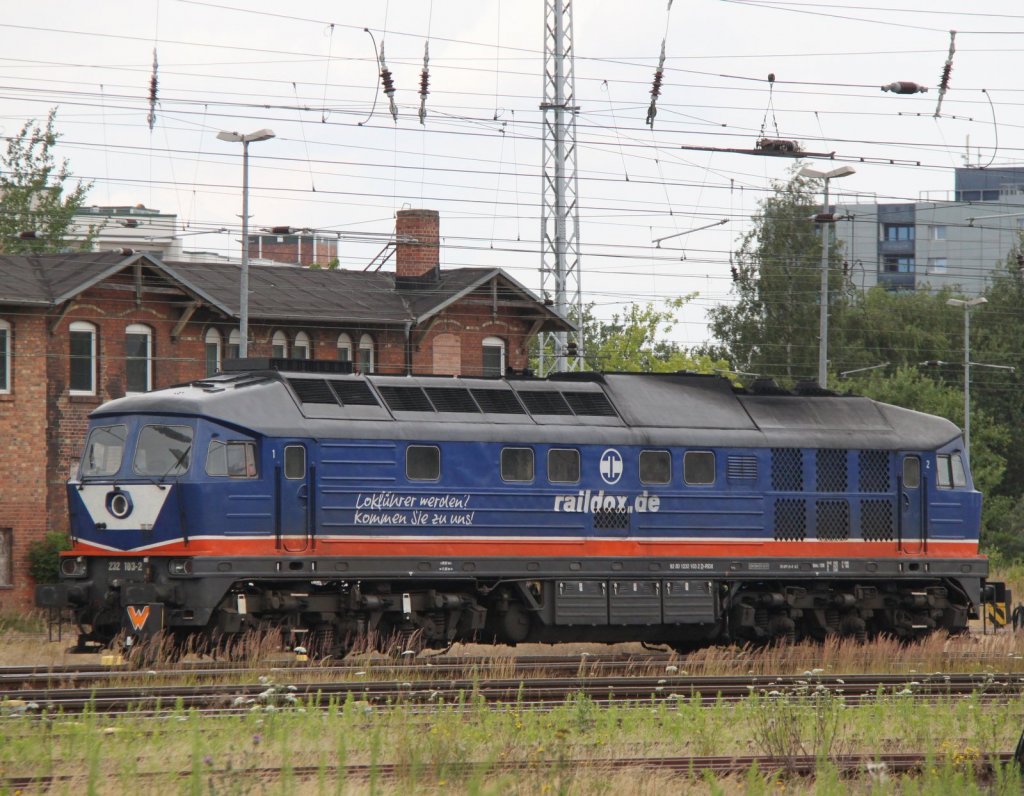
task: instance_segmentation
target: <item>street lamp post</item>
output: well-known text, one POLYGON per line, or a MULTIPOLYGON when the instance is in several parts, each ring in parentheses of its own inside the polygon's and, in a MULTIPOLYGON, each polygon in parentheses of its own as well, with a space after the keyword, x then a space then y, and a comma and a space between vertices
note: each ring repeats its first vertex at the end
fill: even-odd
POLYGON ((852 175, 856 172, 851 166, 843 166, 827 172, 805 167, 800 170, 799 175, 811 178, 822 179, 824 184, 824 192, 822 212, 817 218, 821 221, 822 239, 821 280, 820 292, 818 380, 818 386, 824 389, 827 385, 828 310, 828 286, 829 230, 828 223, 836 221, 834 215, 829 213, 829 187, 831 179, 852 175))
POLYGON ((243 144, 242 219, 242 249, 239 320, 239 358, 247 358, 248 326, 249 261, 248 248, 248 148, 250 143, 274 138, 275 134, 270 129, 261 129, 248 135, 224 130, 217 134, 218 140, 243 144))
POLYGON ((947 299, 947 305, 957 307, 963 307, 964 311, 964 442, 965 455, 968 461, 970 460, 970 369, 971 365, 970 356, 970 311, 974 307, 988 303, 984 296, 969 300, 947 299))

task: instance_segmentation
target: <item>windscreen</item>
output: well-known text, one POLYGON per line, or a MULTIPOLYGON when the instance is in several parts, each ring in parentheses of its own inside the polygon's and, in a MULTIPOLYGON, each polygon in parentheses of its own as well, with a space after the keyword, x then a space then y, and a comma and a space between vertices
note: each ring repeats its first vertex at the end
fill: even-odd
POLYGON ((189 468, 193 431, 191 427, 180 425, 147 425, 141 431, 136 448, 134 463, 134 472, 140 475, 162 477, 183 475, 189 468))
POLYGON ((84 454, 81 463, 81 473, 82 477, 99 476, 108 476, 116 474, 120 468, 124 451, 127 429, 126 425, 96 426, 90 433, 86 443, 84 454))

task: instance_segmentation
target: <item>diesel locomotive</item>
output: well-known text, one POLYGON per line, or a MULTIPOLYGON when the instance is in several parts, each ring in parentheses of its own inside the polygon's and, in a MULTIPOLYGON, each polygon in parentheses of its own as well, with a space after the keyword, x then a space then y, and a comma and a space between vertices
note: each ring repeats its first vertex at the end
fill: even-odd
POLYGON ((61 583, 37 587, 36 604, 74 614, 81 648, 108 644, 123 631, 140 640, 159 630, 176 638, 228 639, 272 627, 336 655, 358 638, 415 635, 427 647, 445 647, 454 642, 650 642, 684 650, 711 643, 887 634, 910 640, 935 631, 963 632, 993 588, 978 543, 981 498, 974 488, 960 430, 947 420, 860 397, 807 388, 787 393, 768 381, 739 389, 722 377, 690 374, 567 374, 541 379, 511 376, 498 379, 352 374, 344 362, 238 359, 220 374, 187 384, 110 401, 93 412, 77 473, 67 485, 73 547, 61 560, 61 583))

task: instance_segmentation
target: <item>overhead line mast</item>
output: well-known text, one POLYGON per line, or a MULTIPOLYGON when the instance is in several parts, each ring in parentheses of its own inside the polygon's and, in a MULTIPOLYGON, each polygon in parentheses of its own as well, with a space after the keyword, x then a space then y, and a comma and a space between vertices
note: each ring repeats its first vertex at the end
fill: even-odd
POLYGON ((576 162, 576 119, 579 108, 575 105, 574 54, 572 40, 572 0, 545 0, 544 99, 539 108, 543 111, 542 132, 543 159, 541 223, 541 292, 545 302, 553 297, 555 311, 566 319, 573 315, 578 327, 575 333, 558 332, 542 334, 539 339, 539 375, 546 377, 549 373, 584 370, 580 261, 578 182, 576 162))

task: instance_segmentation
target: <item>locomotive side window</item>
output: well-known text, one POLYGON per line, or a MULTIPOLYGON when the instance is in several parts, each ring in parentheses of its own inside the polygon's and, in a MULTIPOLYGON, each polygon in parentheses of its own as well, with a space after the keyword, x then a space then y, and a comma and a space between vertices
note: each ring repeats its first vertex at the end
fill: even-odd
POLYGON ((286 479, 295 480, 305 478, 306 472, 306 451, 304 446, 300 445, 287 445, 284 451, 284 474, 286 479))
POLYGON ((550 449, 548 453, 548 480, 553 483, 577 483, 580 479, 580 454, 578 450, 572 449, 550 449))
POLYGON ((945 455, 937 455, 937 484, 939 488, 966 487, 966 475, 961 454, 945 455))
POLYGON ((410 480, 424 480, 435 481, 440 478, 440 449, 436 446, 410 445, 406 451, 406 477, 410 480))
POLYGON ((684 455, 684 480, 687 485, 706 485, 715 483, 715 456, 713 452, 707 451, 687 451, 684 455))
POLYGON ((671 482, 671 454, 667 451, 641 451, 639 461, 639 476, 642 484, 666 484, 671 482))
POLYGON ((211 440, 208 449, 205 471, 207 475, 237 478, 257 478, 254 443, 238 441, 223 442, 218 440, 211 440))
POLYGON ((81 476, 108 476, 117 473, 121 466, 127 429, 125 425, 95 427, 89 435, 81 465, 81 476))
POLYGON ((501 454, 501 476, 504 481, 521 482, 533 481, 534 475, 534 451, 530 448, 503 448, 501 454))
POLYGON ((920 461, 918 457, 914 456, 906 456, 903 461, 903 485, 907 488, 918 488, 920 485, 920 461))
POLYGON ((193 434, 192 428, 188 426, 168 425, 148 425, 143 428, 139 436, 133 466, 136 473, 140 475, 162 477, 183 475, 189 468, 193 434))

